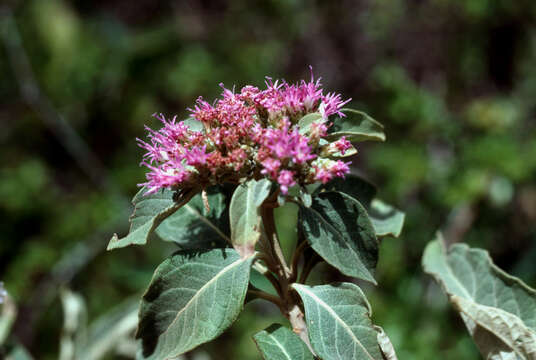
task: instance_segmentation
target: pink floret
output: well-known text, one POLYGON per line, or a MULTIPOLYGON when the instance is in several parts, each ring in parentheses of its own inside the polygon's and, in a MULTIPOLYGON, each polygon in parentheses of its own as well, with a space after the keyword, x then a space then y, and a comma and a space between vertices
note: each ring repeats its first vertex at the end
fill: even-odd
POLYGON ((332 144, 343 156, 347 150, 352 146, 351 142, 349 141, 343 136, 338 140, 332 144))
POLYGON ((280 185, 281 193, 286 194, 288 193, 288 189, 296 184, 293 172, 289 170, 282 170, 279 175, 277 179, 277 181, 280 185))

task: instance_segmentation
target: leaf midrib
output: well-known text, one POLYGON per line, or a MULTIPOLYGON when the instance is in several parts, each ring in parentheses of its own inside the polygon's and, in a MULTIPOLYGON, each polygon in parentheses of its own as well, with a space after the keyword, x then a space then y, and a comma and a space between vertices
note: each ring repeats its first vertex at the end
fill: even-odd
POLYGON ((272 334, 268 334, 268 337, 272 338, 277 346, 279 347, 284 354, 289 360, 293 360, 290 355, 291 354, 288 354, 286 350, 282 345, 272 334))
POLYGON ((191 299, 187 302, 183 308, 178 311, 174 319, 162 334, 166 333, 176 322, 180 317, 181 314, 190 306, 193 301, 197 300, 200 294, 204 292, 209 286, 216 281, 229 270, 242 263, 248 259, 238 259, 238 260, 226 266, 211 279, 201 287, 191 299))

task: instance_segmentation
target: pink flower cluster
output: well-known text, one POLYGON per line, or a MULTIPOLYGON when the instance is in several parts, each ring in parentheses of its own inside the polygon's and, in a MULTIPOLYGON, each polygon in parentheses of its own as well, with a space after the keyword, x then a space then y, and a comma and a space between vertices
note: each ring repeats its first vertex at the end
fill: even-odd
POLYGON ((330 125, 328 118, 334 114, 345 116, 340 110, 349 100, 343 101, 340 95, 332 93, 324 94, 319 80, 312 76, 310 81, 291 84, 284 81, 273 81, 267 77, 265 90, 252 86, 245 86, 237 93, 223 87, 222 98, 211 105, 200 97, 191 112, 192 118, 178 123, 175 118, 168 120, 162 115, 153 115, 164 124, 158 132, 147 127, 149 142, 137 139, 139 145, 147 151, 142 162, 150 170, 147 174, 147 182, 139 184, 148 188, 147 194, 155 192, 162 188, 173 188, 203 187, 226 182, 239 183, 242 179, 267 177, 278 183, 283 194, 287 194, 290 187, 298 184, 302 185, 320 181, 324 183, 335 177, 342 177, 349 172, 348 163, 331 158, 334 153, 344 154, 352 145, 343 137, 331 143, 324 139, 330 125), (305 115, 316 112, 322 116, 306 130, 300 129, 298 122, 305 115))

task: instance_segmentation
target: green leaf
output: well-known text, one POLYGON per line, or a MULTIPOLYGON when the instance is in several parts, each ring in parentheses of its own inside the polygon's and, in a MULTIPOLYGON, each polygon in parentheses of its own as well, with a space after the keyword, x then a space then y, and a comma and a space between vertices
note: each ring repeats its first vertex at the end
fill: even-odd
POLYGON ((279 324, 273 324, 262 331, 255 334, 253 338, 264 359, 269 360, 313 360, 313 356, 303 341, 293 332, 289 329, 279 324))
POLYGON ((182 121, 189 129, 189 130, 193 131, 204 132, 204 128, 203 123, 199 121, 192 117, 191 117, 182 121))
POLYGON ((134 211, 129 220, 131 224, 129 232, 127 236, 121 239, 115 233, 108 245, 107 250, 125 247, 131 245, 142 245, 146 244, 150 235, 158 226, 161 222, 174 213, 189 201, 193 195, 197 192, 197 189, 191 189, 175 202, 174 199, 174 192, 167 189, 148 195, 144 195, 147 190, 143 187, 135 196, 132 202, 135 207, 134 211))
POLYGON ((340 283, 317 286, 310 286, 294 283, 293 286, 299 294, 304 304, 308 332, 312 347, 319 357, 325 360, 360 359, 383 360, 377 340, 377 333, 373 326, 370 318, 371 314, 370 306, 362 291, 357 285, 350 283, 340 283))
POLYGON ((510 313, 495 307, 481 305, 472 301, 456 295, 452 295, 450 299, 456 310, 463 314, 464 322, 469 323, 468 327, 473 335, 480 328, 479 332, 486 331, 495 335, 497 340, 490 343, 488 336, 485 343, 479 342, 478 346, 483 352, 484 356, 496 355, 510 352, 512 356, 515 354, 523 359, 531 360, 536 358, 536 333, 528 328, 520 318, 510 313))
POLYGON ((276 290, 273 286, 271 282, 262 274, 254 268, 252 268, 250 275, 250 283, 254 288, 258 289, 275 296, 279 296, 276 290))
POLYGON ((242 257, 248 257, 254 252, 256 243, 261 235, 261 224, 260 207, 269 194, 271 187, 271 181, 264 179, 257 181, 252 179, 237 187, 232 197, 230 205, 230 223, 232 244, 242 257))
POLYGON ((366 209, 373 225, 377 236, 388 236, 398 237, 401 233, 405 218, 405 214, 392 206, 378 199, 374 199, 376 192, 376 187, 367 181, 357 176, 349 175, 345 179, 337 178, 317 188, 314 193, 319 193, 325 191, 339 191, 351 196, 360 202, 366 209))
POLYGON ((302 134, 308 134, 311 126, 314 123, 321 123, 325 122, 321 114, 317 113, 311 113, 302 117, 298 122, 299 133, 302 134))
POLYGON ((312 204, 312 197, 305 187, 300 187, 299 194, 299 198, 302 204, 306 207, 310 207, 312 204))
POLYGON ((367 209, 378 191, 374 185, 362 178, 354 175, 348 175, 344 178, 336 178, 320 186, 315 190, 314 194, 327 191, 336 191, 344 193, 356 199, 367 209))
POLYGON ((156 229, 156 234, 164 240, 174 242, 184 249, 203 249, 218 247, 224 247, 230 243, 228 217, 225 211, 226 207, 225 196, 220 192, 218 188, 207 189, 207 197, 210 210, 206 209, 200 193, 191 199, 189 203, 185 205, 162 222, 156 229))
POLYGON ((519 279, 509 275, 494 265, 487 252, 480 249, 473 249, 464 244, 454 244, 446 251, 442 237, 439 233, 437 239, 429 243, 426 248, 422 259, 424 271, 433 276, 440 284, 449 297, 450 301, 461 314, 468 329, 480 350, 484 358, 499 359, 504 355, 513 358, 517 356, 522 359, 534 359, 536 355, 536 291, 528 286, 519 279))
POLYGON ((374 199, 371 204, 368 212, 377 236, 388 236, 399 237, 401 233, 405 219, 405 214, 392 206, 378 199, 374 199))
POLYGON ((385 141, 385 135, 383 131, 383 126, 378 122, 363 112, 351 109, 342 109, 341 111, 347 116, 345 117, 334 118, 332 125, 329 130, 326 139, 330 141, 334 141, 344 136, 351 142, 369 141, 385 141))
POLYGON ((249 281, 250 269, 254 256, 242 259, 234 249, 213 249, 208 251, 180 251, 162 263, 156 270, 150 285, 143 297, 140 309, 140 321, 136 337, 142 339, 143 359, 167 359, 176 357, 196 347, 217 337, 235 321, 242 309, 249 281))
POLYGON ((312 247, 323 259, 346 275, 363 279, 376 284, 371 271, 375 269, 378 259, 378 249, 379 245, 371 222, 364 207, 355 199, 343 193, 329 191, 319 193, 314 196, 312 206, 308 208, 300 205, 299 216, 299 228, 312 247))
POLYGON ((344 158, 356 155, 358 152, 356 148, 352 145, 342 154, 340 151, 329 155, 330 158, 337 159, 344 158))

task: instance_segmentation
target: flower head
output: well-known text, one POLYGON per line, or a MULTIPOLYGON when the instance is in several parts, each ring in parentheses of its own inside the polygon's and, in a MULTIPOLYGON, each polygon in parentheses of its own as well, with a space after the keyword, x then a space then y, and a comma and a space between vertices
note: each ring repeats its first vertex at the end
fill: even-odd
POLYGON ((200 96, 190 110, 192 118, 184 122, 177 122, 175 117, 167 120, 162 114, 154 115, 164 125, 158 132, 147 127, 148 141, 137 139, 139 146, 146 150, 142 164, 148 168, 147 181, 139 185, 149 188, 147 193, 153 193, 162 188, 180 189, 191 187, 202 187, 225 182, 239 183, 242 179, 267 177, 278 183, 283 194, 296 184, 305 184, 317 181, 326 182, 335 177, 340 177, 349 172, 348 163, 332 161, 318 143, 322 142, 343 155, 351 145, 344 137, 330 144, 325 138, 330 124, 327 118, 334 114, 344 116, 339 109, 350 100, 342 100, 341 95, 333 93, 324 94, 320 79, 315 79, 311 71, 311 80, 292 84, 266 77, 266 89, 261 89, 248 85, 237 91, 225 88, 222 83, 222 96, 211 105, 200 96), (311 124, 307 131, 301 131, 298 122, 305 114, 320 112, 319 121, 311 124))

